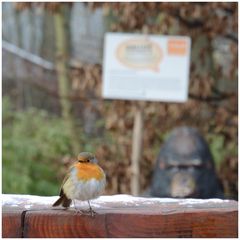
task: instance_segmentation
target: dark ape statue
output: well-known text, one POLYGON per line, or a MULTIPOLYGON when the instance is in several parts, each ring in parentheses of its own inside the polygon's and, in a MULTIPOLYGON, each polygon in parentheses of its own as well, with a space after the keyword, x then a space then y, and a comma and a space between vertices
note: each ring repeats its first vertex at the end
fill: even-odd
POLYGON ((158 156, 150 189, 150 195, 156 197, 197 198, 224 198, 223 189, 222 185, 217 176, 215 170, 213 159, 208 146, 206 142, 196 129, 187 127, 181 127, 175 129, 163 145, 158 156))

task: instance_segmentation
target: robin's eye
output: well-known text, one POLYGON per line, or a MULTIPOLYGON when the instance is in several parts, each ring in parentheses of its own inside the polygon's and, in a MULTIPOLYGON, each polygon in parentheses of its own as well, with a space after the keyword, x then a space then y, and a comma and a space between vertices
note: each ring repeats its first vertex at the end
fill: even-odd
POLYGON ((90 162, 89 158, 86 162, 90 162))

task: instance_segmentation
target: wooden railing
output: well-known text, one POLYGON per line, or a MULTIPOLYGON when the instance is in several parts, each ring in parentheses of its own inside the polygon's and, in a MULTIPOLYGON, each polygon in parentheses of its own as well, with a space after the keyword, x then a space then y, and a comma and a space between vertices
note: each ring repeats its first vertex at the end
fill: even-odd
MULTIPOLYGON (((60 208, 52 208, 51 205, 58 197, 42 197, 27 195, 2 195, 3 199, 2 214, 2 233, 5 238, 10 237, 15 238, 26 237, 35 238, 33 237, 49 238, 53 237, 57 238, 90 237, 216 237, 238 237, 238 207, 236 201, 228 200, 211 199, 207 200, 191 199, 184 199, 180 200, 172 199, 144 198, 139 198, 126 195, 103 196, 98 199, 90 201, 97 214, 93 217, 87 214, 80 214, 72 207, 66 211, 60 208)), ((78 202, 76 207, 82 210, 87 209, 87 203, 83 202, 78 202)))

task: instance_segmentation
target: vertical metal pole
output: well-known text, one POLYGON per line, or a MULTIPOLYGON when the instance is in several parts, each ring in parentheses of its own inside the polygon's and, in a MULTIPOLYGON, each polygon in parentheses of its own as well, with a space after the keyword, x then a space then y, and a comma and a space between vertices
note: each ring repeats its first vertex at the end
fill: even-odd
POLYGON ((144 120, 143 111, 143 104, 140 103, 136 108, 135 110, 134 123, 133 131, 132 148, 132 156, 131 169, 132 173, 131 184, 131 191, 132 195, 137 196, 139 195, 140 189, 140 166, 139 168, 141 157, 142 159, 142 150, 143 130, 143 125, 144 120))

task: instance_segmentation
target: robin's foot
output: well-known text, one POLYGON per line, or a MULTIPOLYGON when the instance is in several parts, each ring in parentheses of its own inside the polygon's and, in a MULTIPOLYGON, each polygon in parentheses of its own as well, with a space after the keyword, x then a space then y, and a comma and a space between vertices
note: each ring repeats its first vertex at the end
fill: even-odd
POLYGON ((75 214, 83 215, 84 213, 84 211, 79 209, 76 209, 75 207, 75 214))
POLYGON ((75 207, 74 211, 75 209, 75 214, 84 215, 91 215, 93 218, 97 213, 92 209, 84 210, 76 209, 75 207))
POLYGON ((89 209, 85 211, 85 213, 92 216, 93 218, 97 213, 91 208, 89 208, 89 209))
POLYGON ((91 207, 90 212, 91 216, 93 217, 97 214, 91 207))
POLYGON ((88 200, 89 210, 88 211, 92 217, 96 215, 97 214, 92 208, 90 204, 90 200, 88 200))

